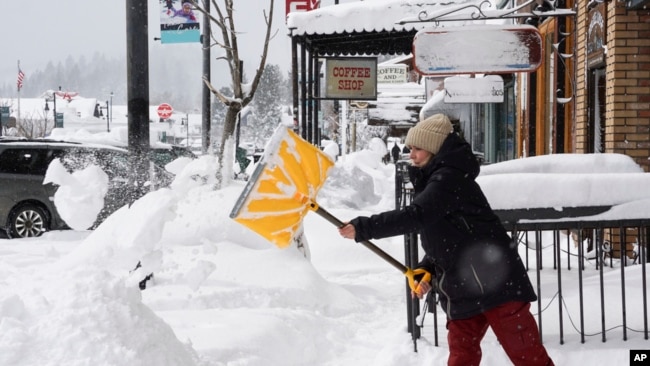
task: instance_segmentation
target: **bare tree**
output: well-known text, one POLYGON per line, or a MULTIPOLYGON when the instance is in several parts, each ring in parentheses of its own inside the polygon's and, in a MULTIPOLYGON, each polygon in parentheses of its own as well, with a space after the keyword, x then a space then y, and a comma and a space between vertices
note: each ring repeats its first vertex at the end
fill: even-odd
POLYGON ((21 118, 20 122, 16 126, 16 135, 19 136, 29 138, 41 138, 46 136, 50 134, 54 126, 54 121, 48 121, 45 113, 37 113, 35 114, 31 113, 21 118))
POLYGON ((230 72, 233 96, 229 97, 223 94, 213 86, 208 79, 203 81, 220 102, 224 104, 227 108, 221 141, 216 153, 220 166, 217 176, 218 188, 222 185, 224 167, 229 167, 233 165, 234 154, 228 154, 224 152, 233 150, 226 145, 235 143, 233 137, 235 131, 239 112, 251 102, 260 82, 265 66, 271 32, 274 4, 274 0, 269 0, 269 11, 262 11, 266 27, 265 40, 259 64, 251 82, 243 83, 243 65, 240 58, 236 28, 233 14, 235 10, 233 0, 223 0, 224 5, 220 6, 216 0, 209 0, 216 11, 216 16, 206 13, 205 8, 206 0, 202 0, 203 6, 198 5, 196 1, 191 0, 196 9, 209 17, 212 25, 216 25, 217 32, 213 31, 215 27, 211 27, 211 38, 210 47, 219 47, 225 50, 225 56, 218 58, 227 61, 230 72))

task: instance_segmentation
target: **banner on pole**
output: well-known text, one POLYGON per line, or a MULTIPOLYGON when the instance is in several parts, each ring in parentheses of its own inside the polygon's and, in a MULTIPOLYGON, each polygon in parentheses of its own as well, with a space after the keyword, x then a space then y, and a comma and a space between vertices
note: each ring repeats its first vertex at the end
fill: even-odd
POLYGON ((186 0, 164 0, 160 2, 161 7, 160 11, 161 33, 161 43, 189 43, 201 41, 200 26, 197 16, 192 7, 192 3, 186 0))

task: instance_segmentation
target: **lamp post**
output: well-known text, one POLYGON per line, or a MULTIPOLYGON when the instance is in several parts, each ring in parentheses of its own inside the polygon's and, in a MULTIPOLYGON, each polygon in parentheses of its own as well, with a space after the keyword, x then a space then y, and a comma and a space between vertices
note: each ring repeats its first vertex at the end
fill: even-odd
POLYGON ((104 103, 106 103, 106 114, 107 128, 107 132, 110 132, 110 127, 109 123, 110 115, 109 105, 109 101, 108 100, 104 103))
MULTIPOLYGON (((56 91, 53 91, 52 95, 53 99, 53 110, 54 122, 54 126, 55 128, 58 127, 57 125, 57 121, 56 102, 56 91)), ((59 86, 58 89, 61 90, 61 86, 59 86)))
POLYGON ((99 103, 97 103, 97 105, 99 109, 100 117, 103 117, 104 115, 102 111, 105 110, 106 112, 107 132, 110 132, 109 118, 110 112, 109 106, 109 102, 107 99, 105 102, 105 106, 99 106, 99 103))
POLYGON ((47 129, 47 115, 50 109, 49 108, 48 101, 46 97, 45 102, 44 110, 45 116, 45 129, 47 129))
MULTIPOLYGON (((110 123, 111 125, 112 123, 112 119, 113 115, 112 108, 113 104, 112 100, 114 95, 113 91, 111 91, 109 97, 110 95, 110 111, 106 112, 109 114, 110 118, 109 117, 110 123)), ((107 127, 107 132, 110 132, 110 128, 108 124, 107 127)))
POLYGON ((183 126, 184 124, 186 131, 186 145, 189 149, 189 117, 187 113, 185 118, 181 118, 181 122, 183 126))

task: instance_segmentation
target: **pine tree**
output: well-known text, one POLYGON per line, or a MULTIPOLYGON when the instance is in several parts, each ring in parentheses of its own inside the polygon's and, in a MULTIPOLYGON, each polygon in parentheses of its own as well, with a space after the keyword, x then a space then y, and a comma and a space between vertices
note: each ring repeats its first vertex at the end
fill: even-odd
POLYGON ((281 71, 279 65, 267 65, 263 72, 257 92, 253 101, 252 115, 248 116, 248 128, 241 129, 245 134, 256 146, 261 147, 270 136, 281 121, 282 115, 282 110, 279 96, 281 95, 284 83, 281 71))

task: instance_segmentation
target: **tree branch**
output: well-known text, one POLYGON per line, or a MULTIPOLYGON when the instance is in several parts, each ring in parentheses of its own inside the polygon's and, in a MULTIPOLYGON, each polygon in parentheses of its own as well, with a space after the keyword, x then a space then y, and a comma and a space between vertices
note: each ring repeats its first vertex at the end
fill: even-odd
POLYGON ((260 63, 252 83, 250 91, 250 95, 245 97, 242 104, 245 106, 251 101, 258 86, 265 67, 268 50, 269 43, 271 32, 274 4, 274 0, 271 0, 270 3, 269 15, 267 16, 265 11, 264 14, 265 22, 267 26, 266 29, 265 41, 262 55, 260 59, 260 63))

